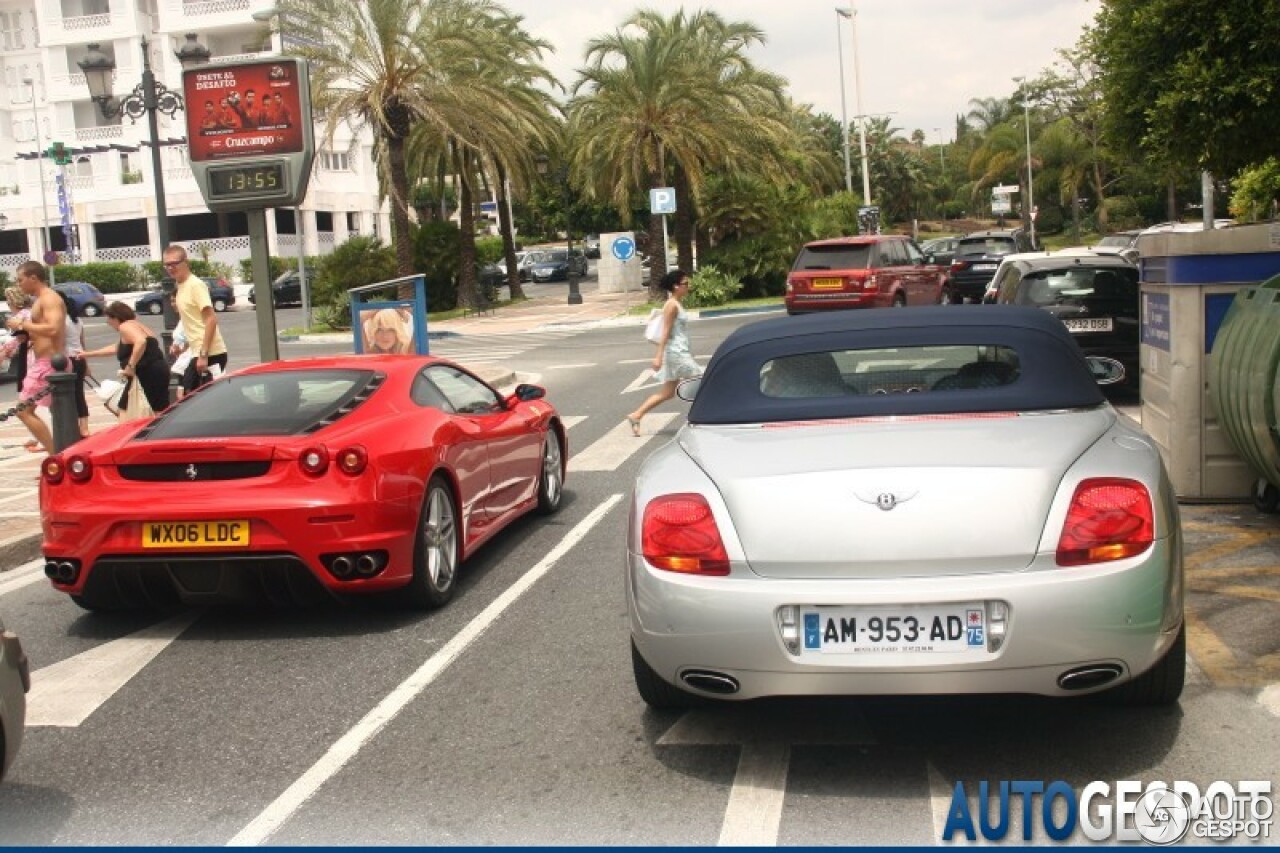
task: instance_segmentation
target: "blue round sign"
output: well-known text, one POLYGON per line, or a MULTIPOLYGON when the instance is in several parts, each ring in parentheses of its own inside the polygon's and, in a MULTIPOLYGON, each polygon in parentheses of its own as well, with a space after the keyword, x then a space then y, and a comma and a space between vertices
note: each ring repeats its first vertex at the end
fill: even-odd
POLYGON ((632 238, 623 236, 614 240, 611 247, 611 251, 615 258, 621 261, 626 262, 635 256, 636 246, 635 242, 632 238))

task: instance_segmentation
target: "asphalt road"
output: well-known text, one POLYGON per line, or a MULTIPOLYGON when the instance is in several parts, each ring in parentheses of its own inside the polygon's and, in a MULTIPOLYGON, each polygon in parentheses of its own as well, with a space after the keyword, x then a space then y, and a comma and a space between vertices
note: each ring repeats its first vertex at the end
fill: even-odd
MULTIPOLYGON (((439 342, 437 351, 461 359, 515 361, 525 380, 541 382, 570 424, 571 465, 563 509, 549 520, 527 519, 499 536, 463 567, 459 594, 444 610, 422 615, 373 606, 190 611, 169 619, 86 614, 41 582, 20 583, 21 574, 0 573, 0 612, 28 649, 36 682, 69 685, 57 698, 32 698, 34 719, 13 774, 0 785, 0 844, 715 844, 719 841, 818 845, 936 843, 957 780, 1065 780, 1077 787, 1096 780, 1270 780, 1275 791, 1280 760, 1280 699, 1259 680, 1221 685, 1211 669, 1193 665, 1181 705, 1156 711, 1018 697, 772 701, 678 714, 651 712, 631 684, 622 572, 625 495, 642 459, 680 426, 686 405, 673 400, 646 419, 643 441, 628 435, 622 417, 638 403, 651 350, 634 327, 439 342)), ((692 323, 695 354, 705 356, 732 329, 754 317, 692 323)), ((235 367, 256 339, 251 312, 237 312, 225 323, 235 367)), ((1276 637, 1279 612, 1256 628, 1276 637)), ((327 348, 285 344, 288 356, 327 348)))

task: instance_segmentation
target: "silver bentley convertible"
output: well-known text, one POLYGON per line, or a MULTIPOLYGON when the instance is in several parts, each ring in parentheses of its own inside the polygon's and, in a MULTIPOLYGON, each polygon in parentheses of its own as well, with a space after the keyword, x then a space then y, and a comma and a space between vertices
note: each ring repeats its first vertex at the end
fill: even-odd
POLYGON ((1172 703, 1181 695, 1185 664, 1182 545, 1177 506, 1158 451, 1149 437, 1108 403, 1098 386, 1124 378, 1119 363, 1084 357, 1061 322, 1045 311, 1007 305, 835 313, 765 321, 738 329, 716 350, 702 378, 681 386, 681 396, 693 401, 686 427, 645 461, 632 495, 625 570, 635 682, 643 699, 653 707, 680 707, 696 697, 738 699, 783 695, 1021 693, 1061 696, 1103 692, 1133 705, 1172 703))

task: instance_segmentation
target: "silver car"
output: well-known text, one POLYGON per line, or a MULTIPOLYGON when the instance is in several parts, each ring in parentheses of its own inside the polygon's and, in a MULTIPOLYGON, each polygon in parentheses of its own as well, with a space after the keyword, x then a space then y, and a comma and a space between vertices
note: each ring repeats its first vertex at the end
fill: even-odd
POLYGON ((0 622, 0 778, 2 778, 15 759, 23 738, 26 706, 26 694, 29 690, 30 682, 28 661, 17 636, 10 632, 0 622))
POLYGON ((958 310, 926 307, 904 312, 841 312, 757 323, 734 331, 714 353, 703 377, 680 386, 682 396, 693 401, 686 427, 644 462, 633 491, 625 560, 635 682, 643 699, 653 707, 679 707, 694 698, 742 699, 780 695, 1022 693, 1065 696, 1104 691, 1133 704, 1174 703, 1182 692, 1185 664, 1182 545, 1177 505, 1159 454, 1149 437, 1107 403, 1098 386, 1124 378, 1118 362, 1084 357, 1061 322, 1041 310, 1010 306, 973 306, 958 310))

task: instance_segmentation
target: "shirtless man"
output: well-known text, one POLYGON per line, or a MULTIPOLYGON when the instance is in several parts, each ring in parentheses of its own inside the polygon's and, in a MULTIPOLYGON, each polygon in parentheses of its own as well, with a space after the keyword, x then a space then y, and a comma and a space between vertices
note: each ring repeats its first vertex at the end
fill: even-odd
POLYGON ((49 428, 35 411, 35 405, 49 407, 52 398, 47 393, 35 401, 36 396, 48 389, 48 375, 53 372, 52 357, 65 352, 66 312, 62 298, 48 283, 46 267, 38 262, 28 261, 18 267, 16 275, 19 288, 34 299, 29 320, 12 317, 6 322, 11 331, 25 331, 29 338, 30 360, 19 396, 21 403, 36 402, 21 407, 18 413, 20 419, 48 454, 54 454, 52 433, 49 428))

